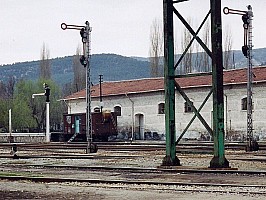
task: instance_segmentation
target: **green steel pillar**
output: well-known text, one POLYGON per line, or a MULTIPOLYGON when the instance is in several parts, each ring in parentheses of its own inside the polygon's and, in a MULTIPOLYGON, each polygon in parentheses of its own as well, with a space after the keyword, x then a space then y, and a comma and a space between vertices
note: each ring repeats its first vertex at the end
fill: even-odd
POLYGON ((224 136, 224 110, 223 87, 223 64, 222 41, 222 34, 221 11, 221 0, 210 0, 211 10, 211 28, 212 50, 212 74, 213 96, 213 130, 214 152, 214 156, 210 163, 210 168, 229 168, 229 162, 225 159, 224 136))
POLYGON ((164 65, 164 77, 165 99, 165 123, 166 145, 166 155, 163 160, 162 165, 165 166, 173 166, 180 165, 180 161, 176 156, 176 147, 175 140, 176 142, 175 119, 175 83, 174 77, 175 73, 174 64, 174 48, 173 25, 173 0, 163 0, 164 23, 164 60, 165 58, 164 65))

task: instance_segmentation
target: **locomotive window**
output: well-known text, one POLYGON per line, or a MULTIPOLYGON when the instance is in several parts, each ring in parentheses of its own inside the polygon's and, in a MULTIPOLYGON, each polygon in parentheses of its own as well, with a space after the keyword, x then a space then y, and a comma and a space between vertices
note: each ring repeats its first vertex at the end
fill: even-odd
POLYGON ((114 111, 117 116, 121 116, 121 107, 119 106, 115 106, 114 109, 114 111))
POLYGON ((160 103, 159 105, 158 103, 158 114, 165 114, 165 104, 164 103, 160 103))

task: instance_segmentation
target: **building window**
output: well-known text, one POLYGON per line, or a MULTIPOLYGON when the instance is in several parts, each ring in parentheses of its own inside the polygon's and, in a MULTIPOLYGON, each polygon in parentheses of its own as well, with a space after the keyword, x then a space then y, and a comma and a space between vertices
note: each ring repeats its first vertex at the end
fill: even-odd
MULTIPOLYGON (((184 107, 185 113, 189 112, 193 112, 191 105, 190 107, 189 104, 186 102, 185 101, 184 107)), ((193 105, 193 102, 190 103, 193 105)))
POLYGON ((241 110, 247 110, 247 97, 243 98, 242 97, 241 104, 241 110))
POLYGON ((158 103, 158 114, 165 114, 165 104, 164 103, 160 103, 159 105, 158 103))
POLYGON ((114 109, 114 111, 117 116, 121 116, 121 107, 119 106, 115 106, 114 109))

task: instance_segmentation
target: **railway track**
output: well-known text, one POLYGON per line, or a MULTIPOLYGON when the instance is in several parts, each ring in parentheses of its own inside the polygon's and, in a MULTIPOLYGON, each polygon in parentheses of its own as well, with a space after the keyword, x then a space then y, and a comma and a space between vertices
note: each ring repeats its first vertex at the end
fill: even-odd
MULTIPOLYGON (((110 150, 121 150, 128 151, 132 150, 139 151, 145 150, 148 151, 161 150, 165 150, 165 144, 162 142, 105 142, 95 142, 99 149, 110 150)), ((18 148, 23 148, 23 150, 42 149, 42 150, 53 149, 85 149, 88 144, 86 143, 0 143, 0 148, 9 148, 14 146, 14 145, 18 148)), ((193 150, 191 151, 213 151, 213 142, 184 142, 177 145, 177 151, 193 150)), ((245 150, 247 144, 243 142, 230 142, 225 144, 225 150, 245 150)), ((260 142, 259 145, 260 150, 266 150, 266 142, 260 142)))
MULTIPOLYGON (((252 170, 245 170, 232 168, 228 169, 209 169, 208 166, 211 159, 211 154, 197 154, 193 155, 187 154, 181 154, 180 159, 185 167, 173 167, 169 168, 160 166, 164 153, 165 145, 162 143, 146 143, 97 143, 102 150, 95 154, 84 154, 87 143, 73 143, 69 144, 61 143, 37 144, 16 144, 18 149, 18 155, 21 160, 7 159, 13 156, 7 154, 8 151, 4 150, 0 157, 0 181, 16 182, 25 181, 43 184, 66 185, 70 184, 79 186, 100 188, 104 189, 109 188, 119 188, 124 190, 139 191, 147 190, 151 191, 172 192, 209 193, 255 195, 266 196, 266 168, 263 167, 265 160, 262 156, 258 156, 258 163, 262 163, 262 168, 249 168, 252 170)), ((199 152, 198 149, 211 151, 213 145, 208 142, 186 142, 177 146, 177 149, 193 152, 199 152)), ((255 160, 257 153, 254 154, 237 151, 236 155, 230 155, 230 163, 246 161, 252 161, 250 166, 254 166, 255 160)), ((228 149, 244 149, 245 144, 237 143, 226 144, 228 149)), ((10 149, 13 144, 0 144, 0 148, 5 149, 10 149)))
MULTIPOLYGON (((59 177, 55 175, 51 176, 48 176, 37 174, 25 176, 26 175, 14 175, 10 176, 1 174, 0 177, 1 180, 16 181, 26 181, 44 183, 59 183, 57 184, 65 183, 86 184, 90 186, 97 185, 97 187, 112 188, 112 187, 124 189, 145 190, 152 190, 192 192, 222 193, 241 194, 266 195, 266 183, 258 184, 252 184, 245 182, 237 182, 234 178, 232 181, 232 173, 236 174, 236 171, 226 170, 222 170, 227 176, 230 172, 230 177, 222 177, 229 179, 228 183, 223 183, 218 180, 215 182, 206 182, 206 180, 194 179, 190 179, 192 178, 191 174, 198 174, 199 177, 204 176, 217 177, 218 172, 213 172, 213 170, 203 171, 187 171, 182 173, 182 180, 176 176, 174 177, 176 180, 170 178, 174 171, 165 170, 162 171, 157 169, 119 168, 112 168, 106 169, 100 168, 88 169, 86 171, 88 174, 88 170, 92 170, 95 174, 95 170, 98 170, 104 176, 96 178, 78 178, 63 176, 65 177, 59 177), (115 179, 111 178, 104 178, 106 171, 110 171, 116 174, 120 174, 120 176, 115 179), (159 180, 155 176, 163 176, 163 179, 159 180), (128 176, 132 177, 131 179, 123 178, 128 176), (143 178, 138 178, 143 176, 143 178)), ((257 178, 262 173, 253 171, 252 173, 242 172, 238 171, 237 175, 242 174, 243 176, 247 175, 251 178, 257 178)), ((77 171, 84 170, 84 168, 74 167, 73 168, 61 166, 60 170, 65 170, 77 171)), ((47 166, 34 166, 37 168, 47 168, 47 166)), ((57 169, 58 169, 58 166, 49 166, 57 169)), ((28 168, 31 166, 23 166, 28 168)), ((31 171, 33 166, 30 167, 31 171)))

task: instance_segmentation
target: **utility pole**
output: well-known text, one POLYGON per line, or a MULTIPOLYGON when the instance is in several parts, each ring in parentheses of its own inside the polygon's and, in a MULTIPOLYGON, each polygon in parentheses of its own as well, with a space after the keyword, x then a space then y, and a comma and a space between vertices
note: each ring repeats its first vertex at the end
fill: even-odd
POLYGON ((100 91, 100 111, 102 114, 103 109, 102 94, 102 89, 103 75, 99 75, 99 85, 100 89, 99 87, 100 91))
POLYGON ((92 144, 92 129, 91 108, 91 87, 90 66, 90 39, 90 35, 92 28, 91 30, 90 24, 87 20, 84 25, 86 26, 72 25, 68 25, 64 23, 61 24, 61 28, 64 30, 68 29, 72 29, 79 30, 82 39, 83 47, 83 54, 80 59, 81 64, 85 67, 87 68, 86 85, 86 136, 87 144, 86 153, 94 153, 98 150, 95 144, 92 144))
POLYGON ((10 108, 9 110, 9 141, 11 144, 12 140, 12 112, 10 108))
POLYGON ((258 150, 258 143, 254 140, 253 135, 253 120, 252 116, 253 112, 253 70, 252 72, 253 65, 252 60, 253 56, 252 49, 253 48, 252 37, 253 37, 252 32, 253 27, 252 26, 253 17, 253 13, 251 5, 247 5, 248 10, 246 11, 237 10, 233 9, 230 9, 226 6, 223 10, 224 14, 234 14, 241 15, 242 17, 244 32, 244 44, 242 47, 242 51, 243 55, 247 58, 247 144, 246 151, 254 151, 258 150))

